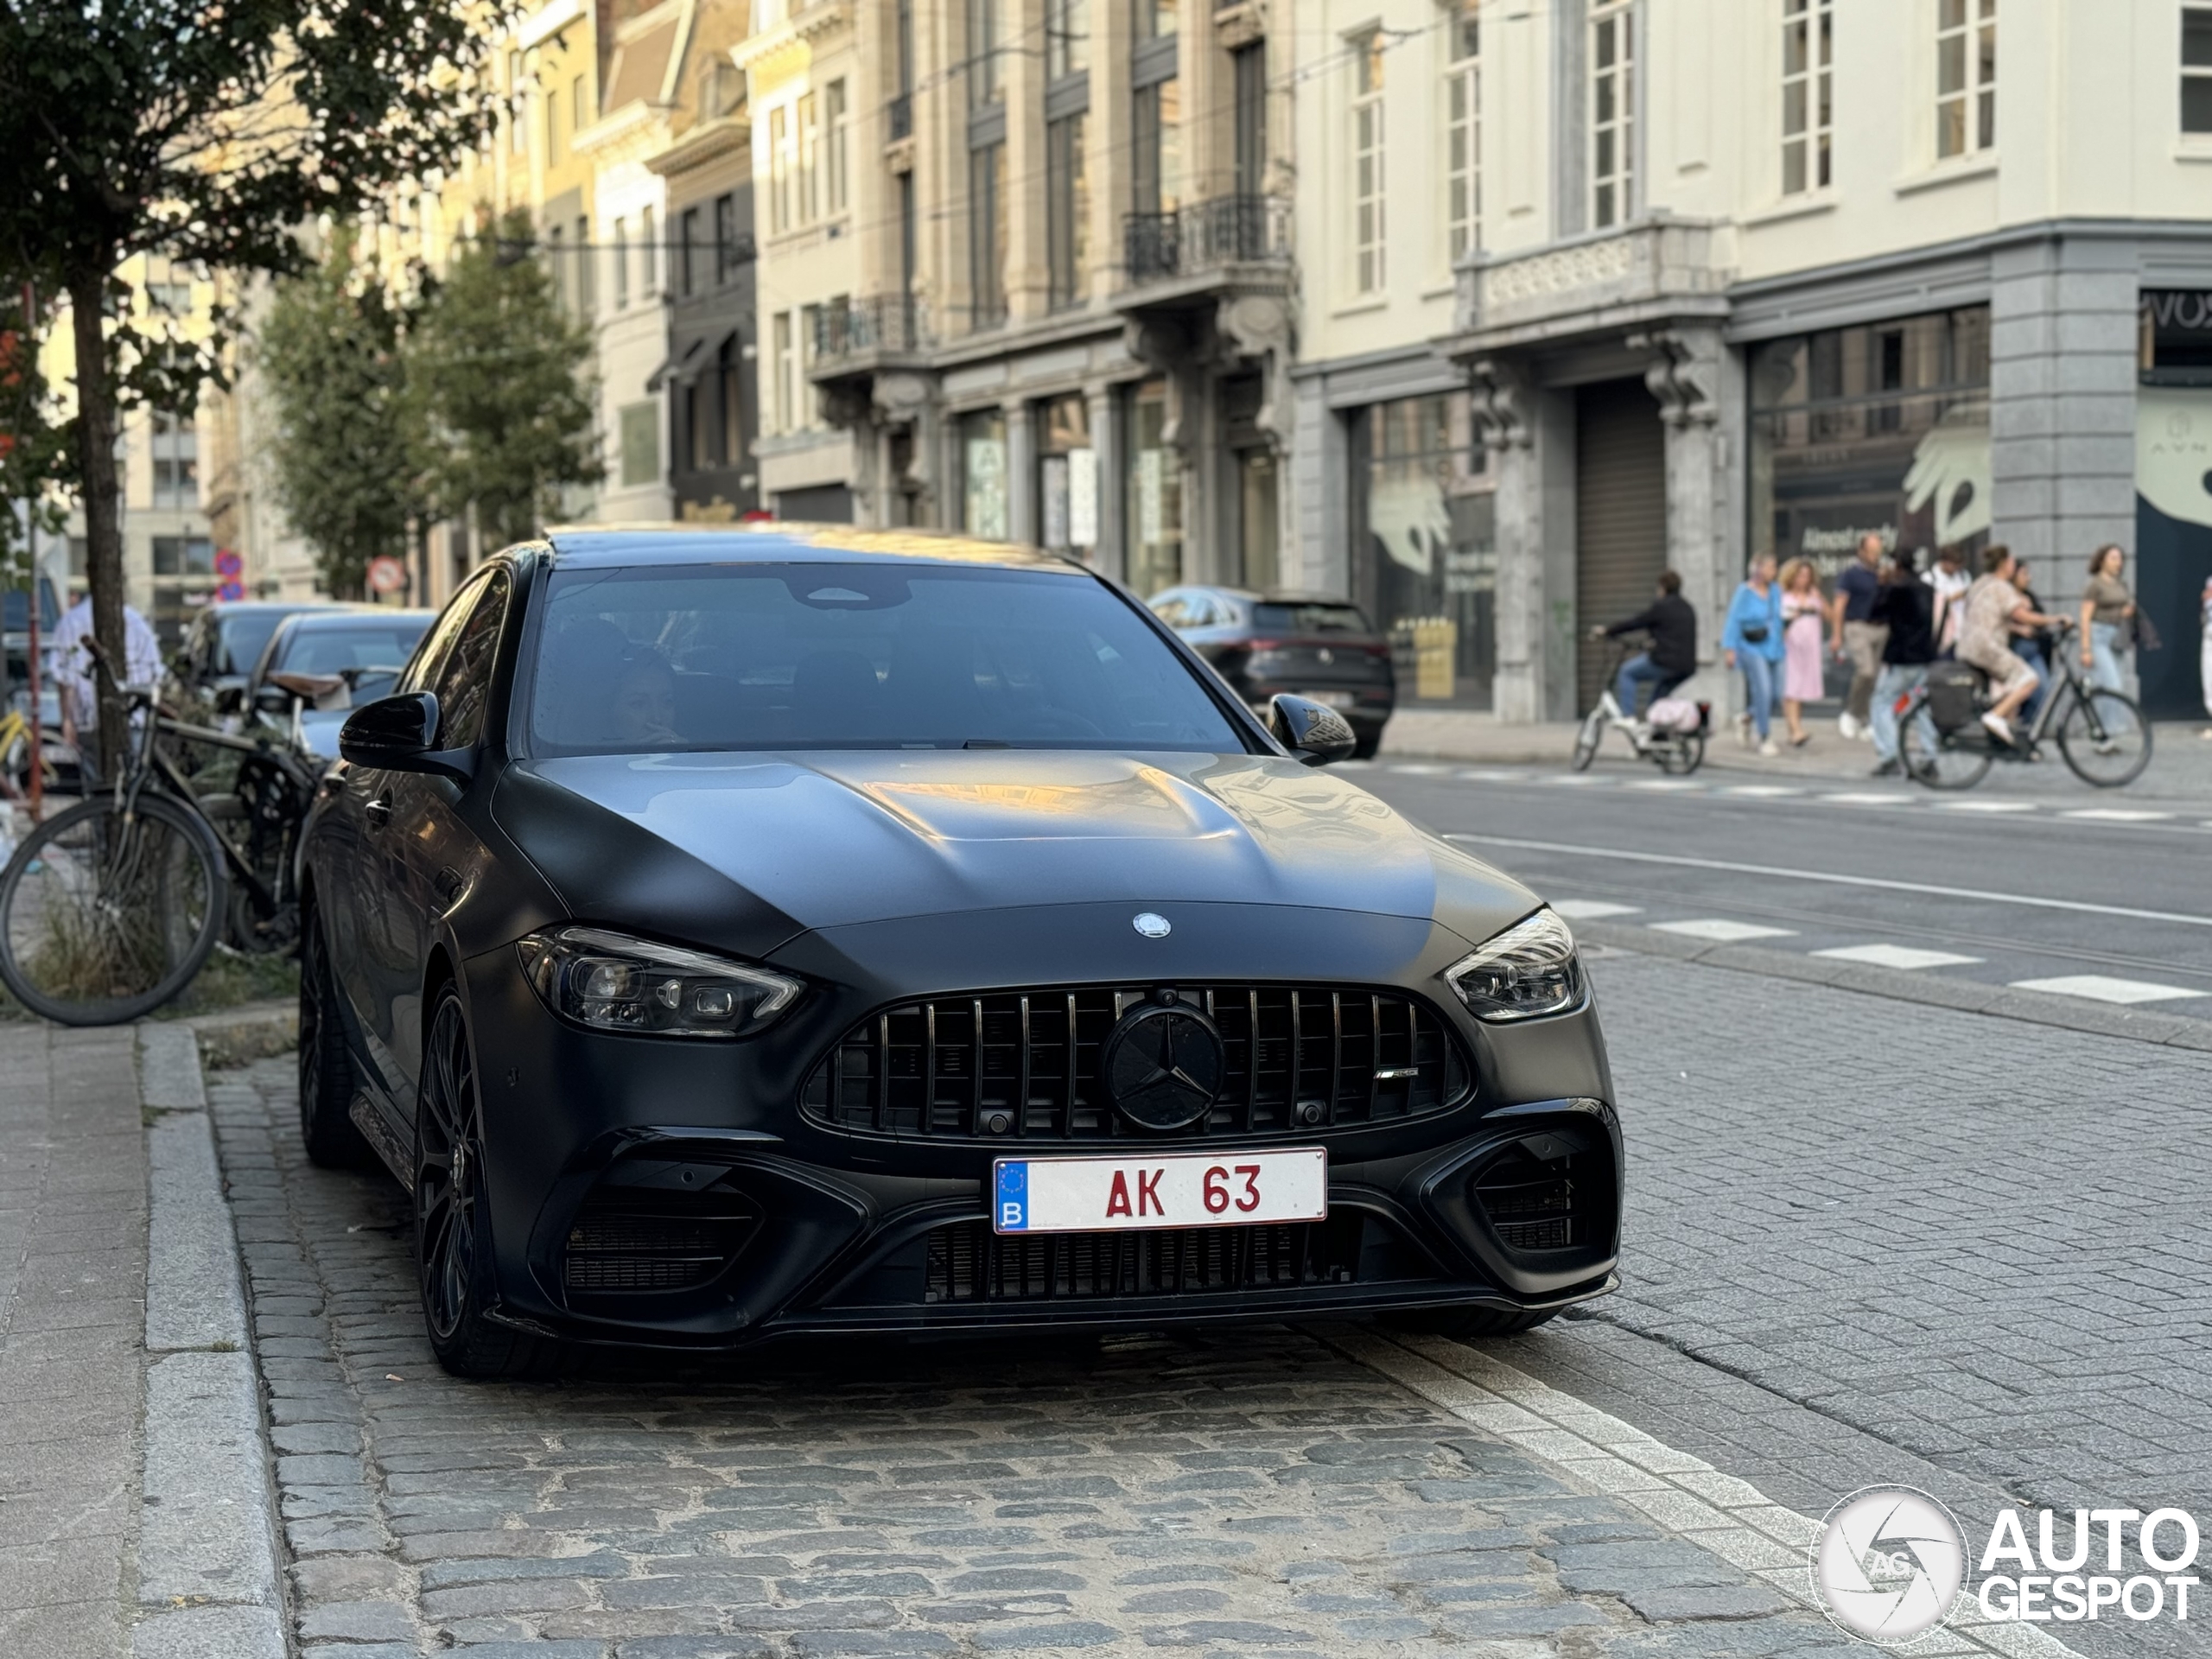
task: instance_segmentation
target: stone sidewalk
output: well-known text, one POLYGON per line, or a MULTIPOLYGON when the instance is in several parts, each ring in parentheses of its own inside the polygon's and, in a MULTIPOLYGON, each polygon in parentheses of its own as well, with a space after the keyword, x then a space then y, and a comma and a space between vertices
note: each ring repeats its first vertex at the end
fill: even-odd
POLYGON ((139 1431, 143 1390, 148 1173, 131 1029, 74 1032, 13 1022, 0 1026, 0 1652, 51 1659, 112 1659, 124 1650, 140 1511, 139 1431))

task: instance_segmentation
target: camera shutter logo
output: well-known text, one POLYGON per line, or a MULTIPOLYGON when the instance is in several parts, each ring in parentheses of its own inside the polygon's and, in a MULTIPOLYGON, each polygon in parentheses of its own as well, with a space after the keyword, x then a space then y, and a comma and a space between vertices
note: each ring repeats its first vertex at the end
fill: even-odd
POLYGON ((1811 1570, 1815 1598, 1834 1623, 1850 1633, 1877 1643, 1905 1643, 1945 1623, 1953 1611, 1966 1580, 1967 1553, 1963 1533, 1949 1510, 1937 1500, 1912 1488, 1870 1488, 1847 1497, 1829 1513, 1812 1546, 1811 1570))

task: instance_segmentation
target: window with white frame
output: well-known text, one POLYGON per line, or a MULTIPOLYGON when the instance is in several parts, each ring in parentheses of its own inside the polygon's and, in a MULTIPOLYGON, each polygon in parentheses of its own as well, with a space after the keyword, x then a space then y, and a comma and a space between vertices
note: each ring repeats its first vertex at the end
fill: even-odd
POLYGON ((1355 63, 1351 120, 1351 147, 1353 226, 1353 270, 1355 291, 1363 295, 1381 292, 1385 283, 1385 181, 1384 41, 1379 30, 1363 36, 1354 43, 1355 63))
POLYGON ((525 153, 528 147, 528 84, 524 78, 523 54, 512 50, 507 56, 510 100, 509 120, 510 149, 514 155, 525 153))
POLYGON ((1827 188, 1832 181, 1834 0, 1783 0, 1783 193, 1792 195, 1827 188))
POLYGON ((618 310, 627 308, 630 291, 629 236, 627 219, 619 216, 613 220, 612 272, 613 280, 613 305, 618 310))
POLYGON ((1995 89, 1997 69, 1997 0, 1938 0, 1937 67, 1937 152, 1939 158, 1952 158, 1992 149, 1995 143, 1995 89))
POLYGON ((2212 5, 2192 4, 2183 7, 2181 29, 2181 130, 2189 134, 2212 134, 2212 5))
POLYGON ((1591 223, 1595 229, 1623 224, 1633 212, 1635 126, 1634 15, 1632 0, 1602 0, 1591 10, 1589 25, 1591 223))
POLYGON ((651 206, 641 208, 639 215, 639 248, 641 257, 641 278, 639 288, 641 295, 650 296, 655 293, 658 282, 658 246, 656 230, 656 213, 651 206))
POLYGON ((1446 215, 1449 257, 1454 262, 1481 245, 1481 90, 1480 25, 1477 0, 1467 0, 1450 20, 1445 89, 1446 215))
POLYGON ((193 418, 156 410, 150 419, 153 475, 152 505, 156 508, 194 509, 200 505, 196 429, 193 418))
POLYGON ((821 132, 817 96, 810 92, 800 97, 795 108, 798 150, 798 175, 797 194, 798 224, 812 224, 819 215, 819 180, 821 156, 821 132))
POLYGON ((795 157, 793 153, 790 108, 780 105, 770 111, 768 118, 771 180, 770 189, 772 229, 779 232, 787 231, 794 226, 791 194, 795 157))
POLYGON ((847 162, 849 117, 846 83, 842 78, 830 83, 824 92, 826 212, 832 216, 842 214, 848 209, 849 189, 847 162))
POLYGON ((774 313, 772 322, 773 391, 773 405, 778 432, 794 430, 796 368, 793 333, 794 315, 787 310, 774 313))

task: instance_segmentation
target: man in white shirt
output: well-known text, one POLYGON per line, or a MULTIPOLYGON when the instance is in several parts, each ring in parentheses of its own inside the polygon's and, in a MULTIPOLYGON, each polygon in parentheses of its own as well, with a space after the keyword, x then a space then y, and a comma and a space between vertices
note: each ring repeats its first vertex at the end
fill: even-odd
MULTIPOLYGON (((90 594, 77 589, 72 606, 57 625, 46 650, 47 669, 61 703, 65 740, 75 745, 82 754, 97 761, 98 714, 92 658, 84 642, 95 633, 90 594)), ((131 685, 155 685, 161 680, 162 667, 158 640, 143 615, 127 604, 124 607, 125 634, 124 683, 131 685)))

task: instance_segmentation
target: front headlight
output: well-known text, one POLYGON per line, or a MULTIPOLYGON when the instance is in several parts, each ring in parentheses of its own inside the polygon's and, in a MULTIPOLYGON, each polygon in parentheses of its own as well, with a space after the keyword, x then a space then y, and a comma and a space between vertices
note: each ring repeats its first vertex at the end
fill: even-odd
POLYGON ((1547 906, 1499 933, 1449 969, 1444 976, 1461 1001, 1481 1020, 1497 1022, 1529 1019, 1569 1011, 1582 1003, 1586 990, 1573 936, 1565 923, 1547 906))
POLYGON ((587 926, 568 926, 534 932, 517 943, 525 976, 550 1008, 563 1018, 591 1028, 633 1033, 725 1039, 751 1036, 767 1027, 798 998, 803 982, 762 967, 587 926))

